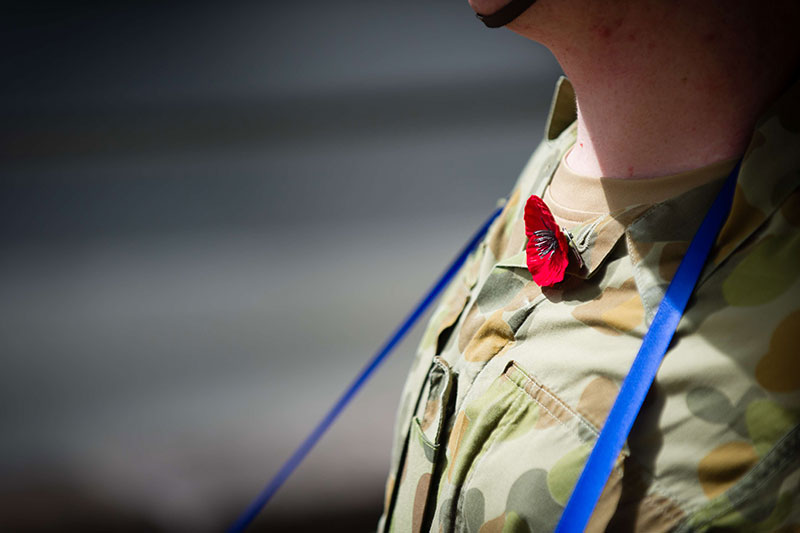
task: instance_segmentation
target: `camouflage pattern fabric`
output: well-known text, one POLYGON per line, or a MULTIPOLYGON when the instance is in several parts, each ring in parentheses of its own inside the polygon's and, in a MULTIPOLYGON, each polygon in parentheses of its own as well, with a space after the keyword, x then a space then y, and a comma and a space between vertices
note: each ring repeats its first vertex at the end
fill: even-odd
MULTIPOLYGON (((529 194, 542 195, 565 151, 575 142, 574 101, 568 81, 560 79, 544 141, 535 151, 489 234, 454 280, 431 319, 409 373, 398 414, 393 455, 380 531, 551 532, 558 520, 671 277, 723 180, 716 180, 658 204, 628 207, 571 229, 586 265, 580 270, 571 267, 563 284, 542 290, 532 282, 525 261, 522 209, 529 194)), ((733 206, 647 400, 592 516, 588 531, 797 531, 800 526, 800 129, 800 85, 793 86, 758 123, 742 164, 733 206)))

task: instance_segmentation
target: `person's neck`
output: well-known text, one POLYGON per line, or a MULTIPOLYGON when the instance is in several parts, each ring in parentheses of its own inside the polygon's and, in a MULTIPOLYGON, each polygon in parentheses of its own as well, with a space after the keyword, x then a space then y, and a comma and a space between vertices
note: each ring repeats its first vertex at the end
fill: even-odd
POLYGON ((766 64, 779 45, 790 61, 795 61, 797 48, 786 50, 782 42, 772 42, 754 29, 755 23, 734 23, 698 13, 698 20, 689 23, 673 16, 667 5, 665 12, 629 13, 616 20, 596 18, 570 31, 555 35, 549 42, 546 33, 541 40, 551 49, 575 88, 578 107, 577 141, 566 160, 573 171, 583 175, 599 177, 655 177, 690 170, 741 155, 745 151, 757 118, 785 85, 792 68, 776 68, 776 61, 766 64), (643 23, 644 17, 658 21, 657 25, 643 23))
POLYGON ((665 65, 657 59, 646 65, 619 64, 613 67, 599 68, 588 58, 584 64, 574 61, 565 65, 565 71, 575 89, 578 109, 577 140, 567 159, 572 169, 583 175, 619 177, 650 177, 671 174, 697 168, 742 154, 750 138, 753 126, 762 108, 762 96, 741 84, 717 65, 665 65))

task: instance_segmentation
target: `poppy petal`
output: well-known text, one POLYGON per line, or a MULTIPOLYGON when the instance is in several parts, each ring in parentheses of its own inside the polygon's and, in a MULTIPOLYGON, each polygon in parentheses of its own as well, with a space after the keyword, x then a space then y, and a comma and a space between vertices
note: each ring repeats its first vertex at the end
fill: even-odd
POLYGON ((529 239, 526 249, 526 262, 534 282, 541 286, 550 286, 563 280, 569 262, 568 247, 566 236, 558 226, 552 214, 540 197, 533 195, 527 201, 524 212, 525 230, 529 239))

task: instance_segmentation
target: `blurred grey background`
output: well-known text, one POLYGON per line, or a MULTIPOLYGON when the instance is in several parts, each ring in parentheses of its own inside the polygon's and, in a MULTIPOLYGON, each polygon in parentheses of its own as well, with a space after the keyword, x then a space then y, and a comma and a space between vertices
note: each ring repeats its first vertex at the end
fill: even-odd
MULTIPOLYGON (((558 67, 546 50, 506 30, 487 30, 474 17, 466 1, 369 2, 345 1, 187 3, 67 2, 4 4, 0 36, 0 358, 0 530, 217 531, 227 526, 258 492, 510 187, 540 138, 558 67)), ((396 402, 422 328, 418 327, 259 518, 253 530, 371 530, 380 515, 396 402)))

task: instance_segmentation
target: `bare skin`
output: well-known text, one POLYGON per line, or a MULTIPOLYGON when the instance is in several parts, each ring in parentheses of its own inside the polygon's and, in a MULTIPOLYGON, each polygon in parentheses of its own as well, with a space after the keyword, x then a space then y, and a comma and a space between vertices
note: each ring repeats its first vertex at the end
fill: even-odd
MULTIPOLYGON (((745 151, 754 124, 767 105, 786 87, 800 62, 800 41, 795 34, 800 22, 800 2, 777 1, 767 4, 745 0, 714 1, 648 0, 539 0, 507 28, 549 47, 575 88, 578 106, 578 137, 566 160, 572 169, 582 175, 644 178, 677 173, 739 156, 745 151)), ((477 13, 493 13, 505 4, 507 0, 469 0, 477 13)))

